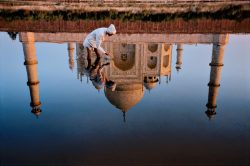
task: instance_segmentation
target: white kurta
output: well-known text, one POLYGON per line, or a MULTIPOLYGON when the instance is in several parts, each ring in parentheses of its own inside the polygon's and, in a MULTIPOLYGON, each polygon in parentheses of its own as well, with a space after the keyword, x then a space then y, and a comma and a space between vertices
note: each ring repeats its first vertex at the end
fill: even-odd
POLYGON ((92 48, 96 48, 102 53, 106 53, 102 47, 101 48, 101 43, 104 41, 105 37, 107 34, 106 35, 107 29, 108 28, 100 28, 96 29, 86 36, 85 41, 84 39, 83 46, 85 47, 92 48))

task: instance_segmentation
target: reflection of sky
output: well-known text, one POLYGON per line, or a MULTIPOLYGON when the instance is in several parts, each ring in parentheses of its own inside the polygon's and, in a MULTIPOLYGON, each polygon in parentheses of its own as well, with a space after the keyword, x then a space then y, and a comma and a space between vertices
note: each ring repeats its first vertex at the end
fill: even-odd
POLYGON ((232 161, 246 161, 249 150, 249 116, 250 87, 249 65, 250 61, 249 52, 249 35, 231 35, 225 50, 224 65, 222 72, 221 85, 217 99, 218 108, 216 118, 209 122, 205 114, 207 99, 210 68, 208 64, 211 60, 212 45, 185 45, 183 52, 183 66, 178 74, 175 69, 176 45, 173 49, 172 78, 170 84, 165 84, 165 78, 162 78, 161 84, 149 92, 145 91, 143 99, 127 113, 127 123, 123 125, 121 112, 114 108, 105 97, 103 91, 99 92, 90 84, 86 85, 86 78, 81 82, 77 80, 76 65, 72 74, 68 66, 67 44, 59 44, 37 43, 36 47, 40 85, 40 98, 43 112, 38 120, 31 114, 29 90, 26 84, 27 78, 24 62, 22 46, 18 40, 12 41, 6 33, 0 33, 0 51, 1 75, 0 88, 1 96, 0 127, 1 135, 0 140, 1 154, 4 161, 19 161, 23 162, 32 161, 60 162, 63 155, 65 162, 75 162, 108 159, 116 161, 122 160, 123 155, 132 160, 143 159, 154 161, 154 158, 163 160, 172 159, 189 162, 199 160, 197 158, 206 159, 206 154, 210 153, 212 162, 228 159, 232 161), (149 159, 144 156, 152 156, 149 159), (168 153, 169 158, 165 157, 168 153))

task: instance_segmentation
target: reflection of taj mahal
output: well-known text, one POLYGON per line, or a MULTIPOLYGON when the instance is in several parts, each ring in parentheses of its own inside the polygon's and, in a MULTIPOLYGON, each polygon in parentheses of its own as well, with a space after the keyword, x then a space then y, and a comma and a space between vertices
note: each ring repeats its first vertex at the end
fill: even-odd
MULTIPOLYGON (((157 84, 161 82, 161 76, 166 76, 167 83, 171 78, 172 50, 172 44, 177 44, 176 55, 176 69, 180 71, 182 62, 183 46, 184 43, 192 44, 199 43, 208 44, 212 43, 213 47, 212 60, 210 64, 211 68, 210 76, 208 101, 206 114, 210 117, 216 114, 216 99, 218 94, 221 71, 223 64, 224 49, 228 39, 228 35, 213 35, 191 34, 176 35, 150 34, 133 34, 129 35, 125 34, 119 34, 107 39, 103 44, 104 48, 109 51, 112 56, 111 64, 104 70, 108 78, 116 83, 116 89, 113 91, 105 87, 105 95, 109 102, 124 113, 126 112, 138 103, 144 97, 144 88, 150 90, 154 88, 157 84)), ((28 85, 30 88, 32 113, 33 112, 38 115, 41 112, 40 107, 41 103, 39 99, 39 83, 37 73, 37 64, 35 48, 35 42, 45 42, 68 43, 69 61, 70 70, 74 68, 74 43, 76 43, 76 53, 78 58, 77 67, 78 76, 81 80, 84 75, 82 62, 79 59, 83 52, 82 44, 78 44, 85 38, 86 34, 56 33, 29 33, 20 33, 20 40, 23 44, 25 62, 28 78, 28 85)))
POLYGON ((105 94, 110 103, 125 113, 126 112, 135 105, 141 100, 144 94, 143 85, 143 81, 146 88, 149 89, 153 88, 154 84, 156 84, 158 78, 157 77, 161 75, 169 75, 171 71, 171 55, 172 47, 171 45, 163 44, 148 43, 134 44, 112 43, 106 43, 105 46, 109 48, 111 55, 113 55, 113 60, 107 71, 107 76, 117 84, 116 90, 112 91, 106 87, 105 94))
MULTIPOLYGON (((168 80, 168 78, 171 73, 172 49, 172 44, 144 43, 123 43, 105 42, 104 45, 105 49, 109 51, 112 56, 111 64, 107 67, 105 72, 108 79, 113 81, 116 83, 116 87, 115 92, 105 87, 105 95, 109 102, 124 113, 124 117, 126 112, 138 103, 143 98, 144 92, 144 87, 149 90, 155 87, 161 76, 166 76, 168 80)), ((80 66, 81 62, 78 62, 81 60, 80 56, 84 55, 84 50, 82 44, 78 44, 76 48, 78 65, 78 72, 81 77, 84 69, 80 66)))
MULTIPOLYGON (((120 84, 142 84, 144 81, 146 89, 152 89, 154 84, 150 84, 157 82, 159 76, 164 76, 168 77, 171 73, 172 49, 172 44, 143 43, 139 44, 127 43, 115 43, 107 42, 103 44, 110 53, 111 53, 112 57, 111 65, 107 68, 106 73, 109 79, 113 80, 120 84)), ((78 58, 83 55, 84 50, 80 43, 78 44, 76 49, 78 58)), ((78 71, 79 75, 81 75, 81 68, 84 66, 79 66, 82 63, 78 63, 78 71)))

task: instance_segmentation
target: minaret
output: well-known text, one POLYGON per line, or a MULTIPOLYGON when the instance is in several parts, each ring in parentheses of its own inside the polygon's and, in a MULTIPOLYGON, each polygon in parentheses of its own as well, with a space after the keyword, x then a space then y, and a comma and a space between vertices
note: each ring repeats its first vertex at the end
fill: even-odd
POLYGON ((182 61, 183 48, 183 44, 177 44, 177 50, 176 48, 177 54, 176 69, 178 71, 181 69, 182 61))
POLYGON ((215 43, 214 45, 213 43, 212 60, 210 64, 209 64, 211 67, 210 76, 210 80, 208 84, 209 88, 208 99, 208 103, 206 104, 207 108, 206 115, 210 118, 216 114, 216 106, 217 108, 216 102, 219 89, 220 85, 221 72, 223 65, 223 61, 225 44, 223 44, 215 43))
POLYGON ((30 32, 28 32, 26 33, 27 37, 27 41, 23 42, 24 59, 25 59, 24 65, 26 66, 27 75, 28 79, 27 85, 29 86, 30 92, 31 101, 30 106, 32 107, 32 111, 31 112, 35 114, 37 117, 41 112, 41 108, 40 110, 41 103, 39 97, 39 82, 38 77, 37 66, 38 62, 36 56, 34 33, 30 32))
POLYGON ((82 57, 80 56, 78 56, 76 60, 77 64, 77 79, 81 79, 80 80, 82 83, 82 78, 84 75, 83 69, 84 67, 84 62, 82 61, 84 61, 82 57))
POLYGON ((69 63, 69 67, 71 71, 73 71, 74 65, 74 51, 75 47, 74 49, 74 43, 73 42, 69 42, 68 45, 68 49, 69 63))

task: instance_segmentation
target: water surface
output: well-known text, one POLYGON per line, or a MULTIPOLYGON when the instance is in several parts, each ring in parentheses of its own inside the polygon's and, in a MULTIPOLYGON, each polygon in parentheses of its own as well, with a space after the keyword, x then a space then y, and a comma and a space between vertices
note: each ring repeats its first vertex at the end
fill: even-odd
MULTIPOLYGON (((55 42, 51 39, 34 43, 36 56, 38 62, 37 69, 28 69, 23 65, 25 57, 23 46, 28 43, 27 38, 20 39, 20 34, 24 36, 29 33, 20 33, 15 41, 11 40, 6 32, 0 32, 0 70, 1 74, 0 89, 0 119, 0 151, 1 165, 50 165, 168 165, 206 165, 249 165, 250 143, 249 104, 250 100, 249 35, 217 34, 210 34, 214 40, 221 37, 217 42, 199 42, 204 35, 200 34, 199 38, 187 34, 182 42, 178 41, 178 33, 172 41, 160 42, 138 41, 107 41, 103 46, 112 52, 113 60, 110 61, 110 65, 105 67, 105 74, 116 83, 116 91, 111 91, 104 86, 98 90, 86 74, 80 58, 81 44, 70 41, 74 49, 68 49, 67 37, 63 43, 55 42), (212 67, 208 65, 212 59, 214 46, 217 50, 224 49, 223 67, 215 67, 219 74, 210 74, 212 67), (29 103, 38 99, 42 103, 38 107, 43 111, 37 116, 31 113, 32 108, 29 103), (32 92, 27 85, 28 77, 37 78, 41 83, 32 92), (208 86, 209 81, 218 79, 220 86, 208 86), (177 60, 177 46, 183 63, 178 67, 177 60), (216 104, 217 108, 206 108, 210 106, 216 104), (34 74, 27 75, 27 71, 34 74), (32 94, 37 99, 32 99, 32 94), (156 63, 154 57, 158 59, 156 63), (180 68, 177 72, 176 67, 180 68), (207 110, 211 111, 206 114, 207 110)), ((215 54, 217 58, 222 55, 215 54)))

